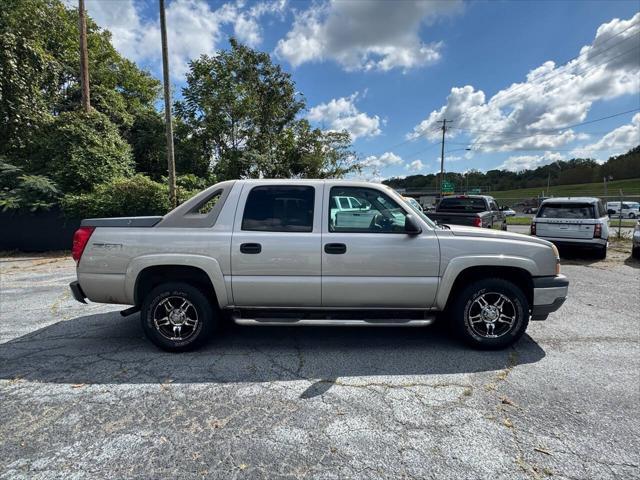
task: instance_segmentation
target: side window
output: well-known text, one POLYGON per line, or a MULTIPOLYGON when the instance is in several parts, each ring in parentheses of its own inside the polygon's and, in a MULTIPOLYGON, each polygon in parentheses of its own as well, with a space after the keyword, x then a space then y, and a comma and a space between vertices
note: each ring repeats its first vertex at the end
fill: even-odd
POLYGON ((196 215, 205 216, 210 213, 217 203, 221 196, 223 190, 218 190, 211 195, 206 198, 191 209, 188 213, 188 215, 196 215))
POLYGON ((255 231, 290 232, 311 232, 313 228, 313 220, 315 188, 307 186, 259 186, 252 189, 247 198, 242 221, 242 230, 255 231))
POLYGON ((375 189, 356 187, 332 187, 330 192, 329 205, 329 232, 372 233, 405 233, 405 221, 407 213, 402 209, 400 205, 385 194, 375 189), (350 197, 352 207, 347 210, 337 209, 333 207, 335 200, 347 199, 344 197, 350 197))
POLYGON ((496 211, 499 210, 497 204, 493 201, 491 201, 490 204, 490 208, 492 211, 496 211))
POLYGON ((598 203, 598 219, 607 215, 607 212, 602 202, 600 200, 598 203))

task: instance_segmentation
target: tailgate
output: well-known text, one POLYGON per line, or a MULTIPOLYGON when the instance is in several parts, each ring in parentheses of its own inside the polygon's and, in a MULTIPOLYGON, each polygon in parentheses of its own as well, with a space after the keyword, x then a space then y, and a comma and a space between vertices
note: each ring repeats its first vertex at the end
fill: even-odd
POLYGON ((539 219, 535 218, 536 228, 536 236, 543 237, 565 238, 586 239, 593 238, 594 230, 596 221, 592 219, 539 219))
POLYGON ((470 226, 474 226, 474 221, 478 216, 477 214, 469 213, 470 214, 465 213, 451 212, 443 212, 429 213, 425 213, 429 218, 442 224, 466 225, 470 226))

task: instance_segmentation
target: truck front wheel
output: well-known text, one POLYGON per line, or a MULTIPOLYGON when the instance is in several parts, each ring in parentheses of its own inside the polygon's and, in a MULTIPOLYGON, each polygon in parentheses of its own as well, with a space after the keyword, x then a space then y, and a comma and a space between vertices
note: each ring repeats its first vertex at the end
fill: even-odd
POLYGON ((201 290, 189 284, 180 282, 160 284, 150 291, 144 299, 141 311, 141 320, 143 329, 147 337, 157 346, 167 351, 178 352, 190 350, 199 346, 209 337, 215 328, 216 320, 212 306, 210 302, 201 290))
POLYGON ((507 347, 517 341, 524 333, 527 327, 529 319, 529 305, 526 297, 520 288, 508 280, 497 278, 491 278, 474 281, 463 288, 454 301, 451 311, 453 326, 457 334, 467 343, 474 347, 482 349, 499 349, 507 347))

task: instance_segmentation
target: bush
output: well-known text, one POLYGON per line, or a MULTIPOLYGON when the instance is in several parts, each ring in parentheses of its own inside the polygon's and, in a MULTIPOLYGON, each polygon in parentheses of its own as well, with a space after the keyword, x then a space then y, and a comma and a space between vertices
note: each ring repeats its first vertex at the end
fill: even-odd
POLYGON ((62 113, 46 128, 40 140, 33 170, 37 173, 48 173, 61 189, 67 193, 75 193, 88 192, 96 185, 108 182, 117 177, 124 177, 133 174, 133 163, 130 146, 120 137, 117 127, 104 115, 94 110, 88 113, 74 111, 62 113))
POLYGON ((27 210, 32 212, 39 210, 47 210, 57 203, 60 194, 54 182, 45 176, 37 175, 26 175, 20 168, 5 162, 0 159, 0 208, 3 211, 14 210, 27 210))
POLYGON ((141 174, 128 178, 117 178, 109 182, 98 185, 91 193, 75 194, 67 194, 62 201, 62 207, 65 215, 71 218, 107 217, 131 216, 163 215, 170 210, 168 189, 166 185, 156 182, 141 174))

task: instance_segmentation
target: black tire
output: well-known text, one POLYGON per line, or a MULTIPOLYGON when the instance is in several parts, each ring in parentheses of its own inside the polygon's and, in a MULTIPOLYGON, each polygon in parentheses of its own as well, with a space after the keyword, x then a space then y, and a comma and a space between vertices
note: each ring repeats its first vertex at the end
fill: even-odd
POLYGON ((529 320, 529 305, 526 297, 522 290, 512 282, 498 278, 489 278, 475 281, 465 286, 455 298, 450 310, 451 314, 452 327, 459 338, 474 348, 490 350, 506 348, 519 340, 526 330, 529 320), (494 320, 492 330, 489 329, 488 322, 472 322, 470 318, 477 316, 481 296, 493 307, 497 307, 493 303, 498 304, 500 298, 505 297, 500 313, 504 312, 506 316, 513 317, 513 322, 508 326, 505 322, 494 320), (491 337, 491 330, 495 336, 491 337), (494 298, 496 302, 491 303, 494 298))
POLYGON ((194 349, 202 345, 212 334, 218 325, 218 318, 210 301, 204 293, 196 287, 186 283, 178 282, 172 282, 159 285, 149 292, 144 299, 141 310, 141 319, 142 327, 148 339, 161 349, 173 352, 180 352, 194 349), (184 315, 189 320, 182 319, 180 306, 184 305, 184 301, 188 302, 184 315), (173 315, 177 320, 169 320, 172 311, 177 311, 173 315), (157 317, 167 312, 167 319, 157 317), (166 320, 168 324, 159 325, 161 320, 166 320), (186 332, 181 332, 184 327, 186 332), (191 326, 195 319, 195 325, 191 326))
POLYGON ((605 246, 598 248, 598 250, 596 252, 596 258, 599 259, 606 259, 607 253, 607 246, 605 246))
POLYGON ((640 260, 640 247, 633 247, 632 250, 632 257, 640 260))

